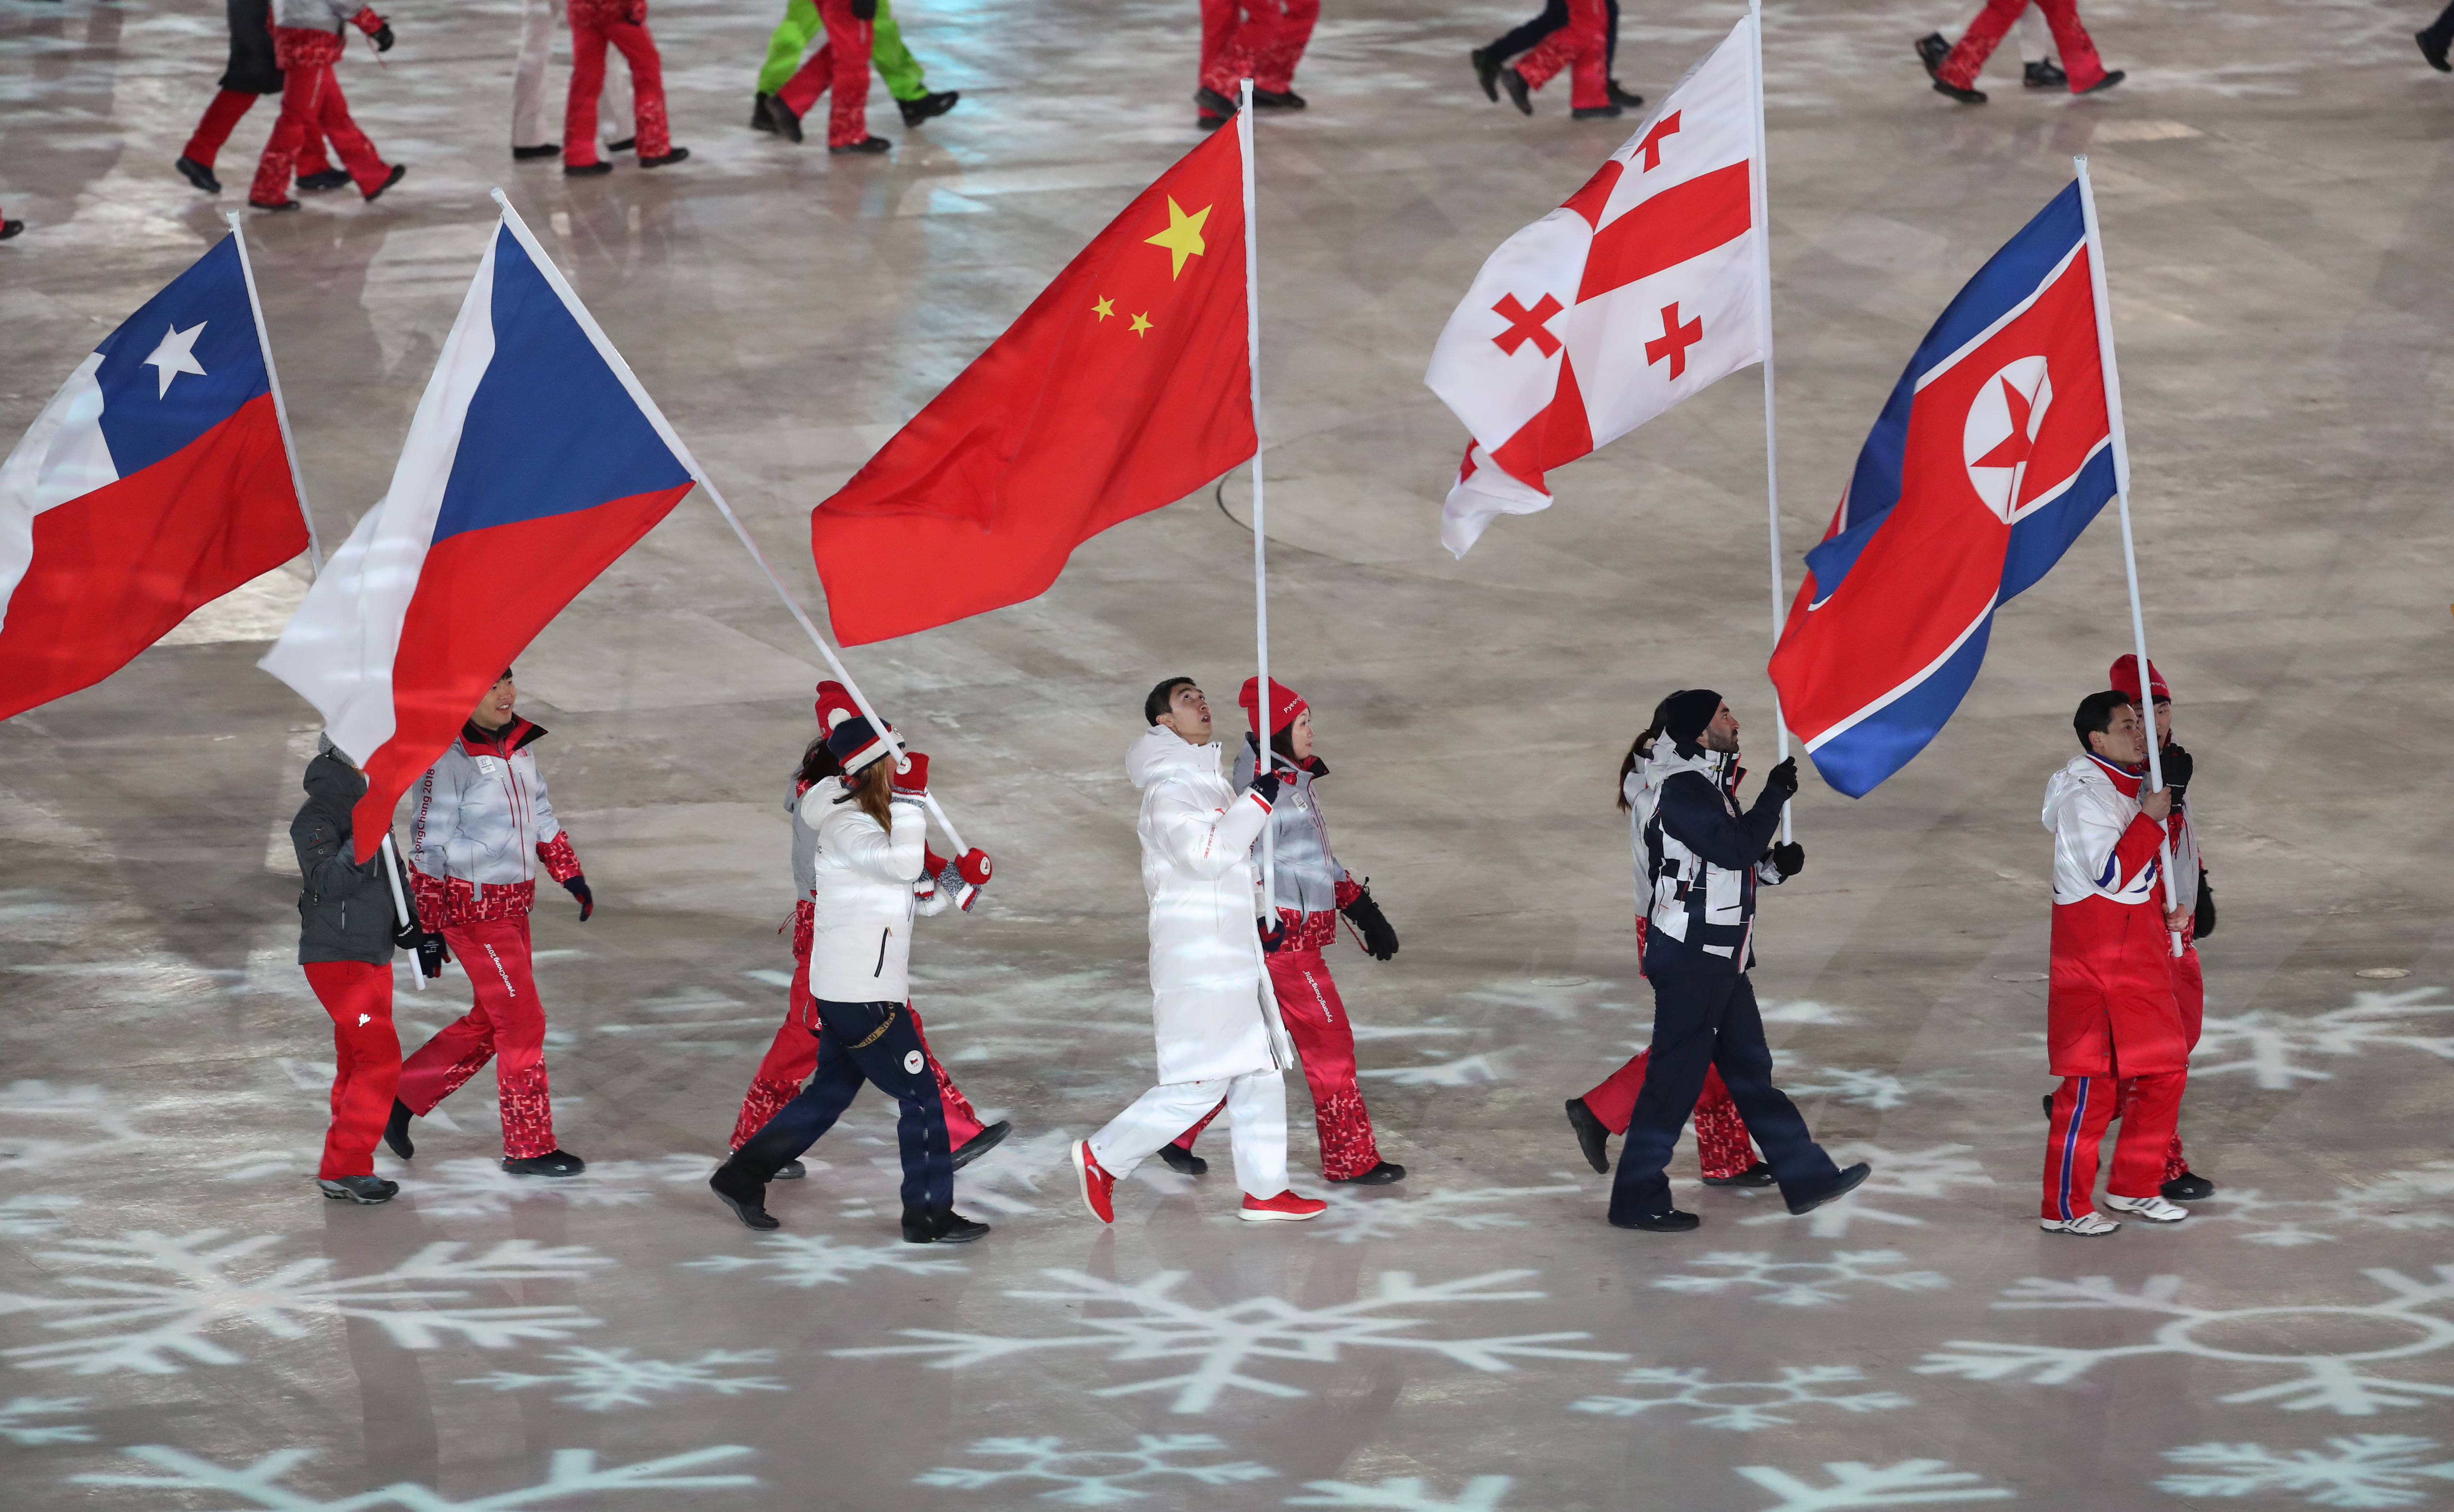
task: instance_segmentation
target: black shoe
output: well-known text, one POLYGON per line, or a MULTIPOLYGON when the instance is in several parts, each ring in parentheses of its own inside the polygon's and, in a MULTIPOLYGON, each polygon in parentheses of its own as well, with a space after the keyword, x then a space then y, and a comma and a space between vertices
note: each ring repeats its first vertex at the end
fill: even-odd
POLYGON ((781 1180, 788 1179, 800 1179, 806 1177, 806 1167, 802 1160, 796 1159, 786 1162, 774 1173, 772 1179, 781 1180))
POLYGON ((294 199, 286 199, 279 201, 261 201, 251 197, 248 202, 250 208, 260 211, 271 212, 293 212, 302 209, 300 202, 294 199))
POLYGON ((399 182, 405 176, 407 170, 405 165, 394 164, 384 181, 372 190, 364 192, 363 197, 366 202, 372 203, 399 182))
POLYGON ((1982 91, 1972 89, 1960 89, 1937 77, 1932 84, 1933 91, 1944 94, 1964 105, 1981 105, 1987 103, 1987 97, 1982 91))
POLYGON ((1203 112, 1197 115, 1196 124, 1197 130, 1206 133, 1215 131, 1227 124, 1228 118, 1203 112))
POLYGON ((928 120, 951 111, 960 99, 959 91, 935 91, 913 100, 896 100, 898 110, 907 128, 916 127, 928 120))
POLYGON ((991 1233, 991 1226, 966 1219, 950 1208, 933 1210, 908 1206, 904 1209, 901 1222, 903 1240, 909 1243, 969 1243, 991 1233))
POLYGON ((1693 1214, 1674 1209, 1659 1215, 1641 1217, 1624 1220, 1614 1218, 1609 1220, 1613 1227, 1661 1233, 1680 1233, 1692 1231, 1700 1226, 1700 1218, 1693 1214))
POLYGON ((1186 1176, 1198 1177, 1206 1174, 1208 1167, 1206 1160, 1184 1147, 1171 1142, 1162 1146, 1159 1153, 1163 1160, 1172 1170, 1186 1176))
POLYGON ((1469 52, 1469 61, 1474 70, 1477 82, 1491 102, 1497 103, 1499 97, 1499 61, 1488 49, 1475 49, 1469 52))
POLYGON ((1281 91, 1266 91, 1256 89, 1253 93, 1253 100, 1257 110, 1299 111, 1306 109, 1309 103, 1299 94, 1291 90, 1281 91))
POLYGON ((183 154, 174 162, 174 167, 195 189, 208 193, 218 193, 222 186, 210 169, 183 154))
POLYGON ((2023 88, 2041 90, 2065 87, 2068 82, 2067 74, 2057 62, 2049 58, 2025 63, 2023 67, 2023 88))
POLYGON ((599 176, 613 172, 614 165, 609 161, 599 161, 576 165, 566 163, 563 168, 564 174, 569 177, 599 176))
POLYGON ((774 133, 778 129, 770 111, 774 96, 762 91, 754 92, 754 105, 749 126, 754 131, 774 133))
POLYGON ((0 220, 0 241, 10 239, 23 232, 26 223, 20 218, 10 220, 0 220))
POLYGON ((501 1163, 503 1171, 513 1175, 561 1178, 581 1174, 585 1168, 585 1160, 559 1148, 543 1156, 518 1159, 505 1157, 501 1163))
POLYGON ((621 152, 633 151, 636 145, 636 138, 634 136, 606 144, 607 152, 621 152))
POLYGON ((347 1200, 361 1205, 373 1205, 389 1201, 399 1190, 397 1183, 372 1175, 364 1175, 334 1179, 319 1179, 318 1185, 327 1199, 347 1200))
POLYGON ((2102 91, 2116 86, 2122 82, 2126 76, 2125 71, 2109 71, 2101 80, 2083 90, 2077 91, 2082 94, 2090 94, 2102 91))
POLYGON ((1643 105, 1643 97, 1639 94, 1625 89, 1615 79, 1606 80, 1606 86, 1610 101, 1625 109, 1638 109, 1643 105))
POLYGON ((515 161, 532 161, 559 155, 562 151, 560 144, 550 143, 527 146, 514 145, 512 149, 512 155, 515 161))
POLYGON ((2054 1094, 2048 1093, 2042 1096, 2042 1101, 2044 1117, 2050 1121, 2053 1116, 2053 1109, 2054 1094))
POLYGON ((1004 1140, 1013 1130, 1010 1120, 1000 1120, 984 1128, 952 1154, 953 1167, 958 1171, 981 1156, 987 1154, 1004 1140))
POLYGON ((638 165, 643 171, 679 164, 690 157, 690 150, 684 147, 674 147, 666 153, 639 159, 638 165))
POLYGON ((301 176, 296 179, 296 187, 300 190, 317 192, 325 192, 350 185, 352 181, 347 171, 336 168, 331 168, 316 173, 301 176))
POLYGON ((2415 32, 2415 38, 2424 58, 2432 68, 2441 72, 2454 71, 2454 60, 2449 60, 2449 42, 2454 39, 2441 38, 2433 40, 2428 30, 2415 32))
POLYGON ((1735 1186, 1758 1188, 1775 1185, 1775 1177, 1768 1163, 1759 1160, 1740 1173, 1734 1176, 1722 1177, 1704 1176, 1700 1179, 1707 1186, 1735 1186))
POLYGON ((383 1137, 385 1143, 395 1156, 404 1159, 412 1159, 415 1153, 410 1132, 410 1122, 415 1115, 402 1102, 395 1098, 383 1137))
POLYGON ((2193 1172, 2185 1171, 2182 1176, 2162 1183, 2160 1190, 2162 1196, 2169 1201, 2188 1201, 2203 1200, 2213 1195, 2218 1187, 2209 1179, 2193 1172))
POLYGON ((1612 119, 1619 118, 1622 113, 1622 108, 1615 103, 1599 107, 1582 108, 1572 108, 1573 120, 1612 119))
POLYGON ((1193 98, 1202 115, 1225 119, 1233 117, 1238 109, 1237 103, 1226 96, 1206 87, 1200 87, 1194 91, 1193 98))
POLYGON ((1534 112, 1529 87, 1518 70, 1511 68, 1500 72, 1499 81, 1515 107, 1524 115, 1531 116, 1534 112))
POLYGON ((1930 78, 1937 77, 1941 67, 1953 50, 1953 45, 1939 32, 1932 32, 1915 42, 1916 51, 1930 78))
POLYGON ((1850 1192, 1864 1182, 1871 1174, 1871 1168, 1866 1162, 1860 1162, 1839 1172, 1831 1186, 1820 1195, 1788 1201, 1787 1210, 1792 1216, 1801 1216, 1850 1192))
POLYGON ((842 146, 830 145, 829 151, 835 155, 873 155, 885 153, 891 150, 893 144, 889 139, 872 133, 859 142, 842 146))
POLYGON ((775 133, 795 144, 803 143, 804 137, 800 115, 777 96, 768 96, 767 106, 771 128, 775 133))
POLYGON ((1350 1184, 1361 1186, 1374 1186, 1390 1184, 1402 1180, 1406 1174, 1404 1166, 1384 1160, 1379 1161, 1370 1169, 1353 1177, 1326 1179, 1337 1184, 1350 1184))
POLYGON ((729 1161, 714 1172, 708 1181, 711 1189, 747 1227, 760 1231, 771 1231, 780 1227, 780 1222, 765 1211, 763 1204, 764 1183, 729 1161))
POLYGON ((1585 1159, 1596 1173, 1607 1173, 1610 1167, 1606 1145, 1611 1132, 1589 1108, 1581 1098, 1568 1099, 1565 1104, 1566 1114, 1585 1159))

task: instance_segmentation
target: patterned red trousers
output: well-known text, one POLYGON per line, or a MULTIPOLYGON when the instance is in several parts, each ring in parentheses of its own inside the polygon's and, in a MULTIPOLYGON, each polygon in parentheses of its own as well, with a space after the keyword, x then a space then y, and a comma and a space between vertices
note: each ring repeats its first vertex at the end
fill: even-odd
MULTIPOLYGON (((2031 0, 1990 0, 1939 69, 1936 75, 1942 81, 1962 90, 1972 88, 1984 64, 2031 0)), ((2033 0, 2045 17, 2072 93, 2082 92, 2102 81, 2106 72, 2092 41, 2079 19, 2076 0, 2033 0)))
MULTIPOLYGON (((209 170, 214 166, 218 152, 240 119, 245 116, 258 97, 254 93, 227 90, 217 91, 181 154, 209 170)), ((331 169, 319 130, 303 137, 295 155, 295 172, 302 177, 317 175, 331 169)))
POLYGON ((312 29, 274 28, 273 38, 276 61, 285 74, 280 114, 265 147, 250 194, 250 201, 272 205, 286 199, 296 164, 309 140, 319 135, 330 143, 362 194, 381 187, 391 172, 365 133, 353 123, 332 66, 341 56, 342 43, 338 34, 312 29))
MULTIPOLYGON (((1758 1159, 1745 1125, 1717 1069, 1709 1067, 1693 1118, 1701 1175, 1717 1179, 1733 1178, 1745 1172, 1758 1159)), ((1625 1134, 1636 1100, 1642 1086, 1650 1049, 1638 1054, 1582 1098, 1586 1106, 1613 1134, 1625 1134)))
POLYGON ((855 18, 848 0, 816 0, 827 39, 777 91, 777 97, 797 116, 805 116, 822 94, 833 89, 828 130, 830 147, 855 146, 867 138, 866 107, 872 60, 873 23, 855 18))
POLYGON ((1200 85, 1235 101, 1238 96, 1242 78, 1251 77, 1258 91, 1284 92, 1291 91, 1294 74, 1318 17, 1320 0, 1201 0, 1200 85))
POLYGON ((571 0, 566 10, 572 35, 573 65, 567 102, 563 160, 567 168, 597 163, 597 118, 608 44, 619 50, 630 68, 634 96, 635 151, 641 159, 663 156, 671 151, 670 129, 658 50, 645 24, 646 0, 571 0))
POLYGON ((469 1014, 439 1031, 403 1064, 396 1096, 421 1118, 472 1079, 490 1059, 494 1061, 506 1159, 525 1159, 552 1154, 557 1147, 552 1118, 548 1076, 543 1057, 545 1018, 532 972, 530 920, 525 914, 510 918, 447 924, 442 931, 452 952, 472 979, 475 1000, 469 1014))
POLYGON ((1572 73, 1572 109, 1600 109, 1611 104, 1607 89, 1607 18, 1604 0, 1570 0, 1568 24, 1556 30, 1516 62, 1515 68, 1530 88, 1539 89, 1565 69, 1572 73))

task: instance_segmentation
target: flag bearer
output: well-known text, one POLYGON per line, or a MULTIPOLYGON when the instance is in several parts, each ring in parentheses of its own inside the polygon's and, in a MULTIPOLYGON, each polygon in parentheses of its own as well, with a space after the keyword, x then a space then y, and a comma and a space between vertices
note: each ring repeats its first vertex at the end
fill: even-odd
MULTIPOLYGON (((895 100, 907 129, 951 111, 959 100, 959 91, 932 91, 927 88, 923 67, 905 45, 888 0, 878 0, 872 25, 871 60, 895 100)), ((750 125, 754 130, 777 133, 781 129, 771 110, 774 96, 795 76, 813 42, 824 33, 824 19, 815 0, 788 0, 785 15, 771 35, 767 54, 757 78, 750 125)))
POLYGON ((430 932, 420 948, 431 977, 444 958, 458 958, 475 990, 472 1011, 432 1037, 405 1062, 385 1139, 397 1156, 412 1157, 409 1119, 426 1115, 493 1059, 507 1173, 564 1178, 583 1171, 585 1162, 556 1144, 544 1056, 545 1017, 532 969, 530 922, 539 865, 577 901, 583 923, 593 915, 593 894, 572 845, 554 815, 531 747, 548 732, 515 715, 516 685, 507 668, 419 785, 408 860, 417 907, 430 932))
POLYGON ((311 136, 319 134, 330 143, 365 200, 372 202, 405 175, 406 166, 384 164, 372 142, 352 120, 333 69, 342 54, 344 25, 353 26, 372 39, 378 51, 388 51, 395 40, 391 27, 369 6, 352 6, 352 0, 272 0, 272 48, 283 79, 281 112, 263 151, 248 202, 253 209, 294 212, 300 204, 287 195, 294 168, 311 136))

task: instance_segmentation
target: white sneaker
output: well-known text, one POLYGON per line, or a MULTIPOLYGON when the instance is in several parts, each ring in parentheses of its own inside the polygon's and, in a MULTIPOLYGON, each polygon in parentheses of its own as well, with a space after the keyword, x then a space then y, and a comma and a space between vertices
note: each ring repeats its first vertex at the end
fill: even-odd
POLYGON ((2158 1194, 2142 1198, 2127 1198, 2108 1194, 2103 1200, 2106 1206, 2156 1223, 2174 1223, 2182 1221, 2189 1216, 2187 1209, 2167 1200, 2158 1194))
POLYGON ((2116 1232, 2122 1224, 2092 1212, 2065 1220, 2041 1220, 2040 1227, 2043 1232, 2067 1234, 2080 1237, 2102 1237, 2116 1232))

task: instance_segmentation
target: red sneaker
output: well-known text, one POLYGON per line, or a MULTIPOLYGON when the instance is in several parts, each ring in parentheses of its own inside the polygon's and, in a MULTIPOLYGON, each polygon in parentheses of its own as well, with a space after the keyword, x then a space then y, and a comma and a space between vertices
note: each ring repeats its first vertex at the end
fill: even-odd
POLYGON ((1078 1174, 1083 1200, 1092 1215, 1104 1223, 1114 1223, 1113 1196, 1115 1178, 1101 1167, 1093 1154, 1086 1139, 1076 1141, 1071 1148, 1072 1160, 1078 1174))
POLYGON ((1240 1218, 1254 1221, 1295 1221, 1310 1220, 1324 1212, 1328 1204, 1322 1200, 1304 1198, 1289 1190, 1265 1200, 1247 1195, 1243 1198, 1240 1218))

